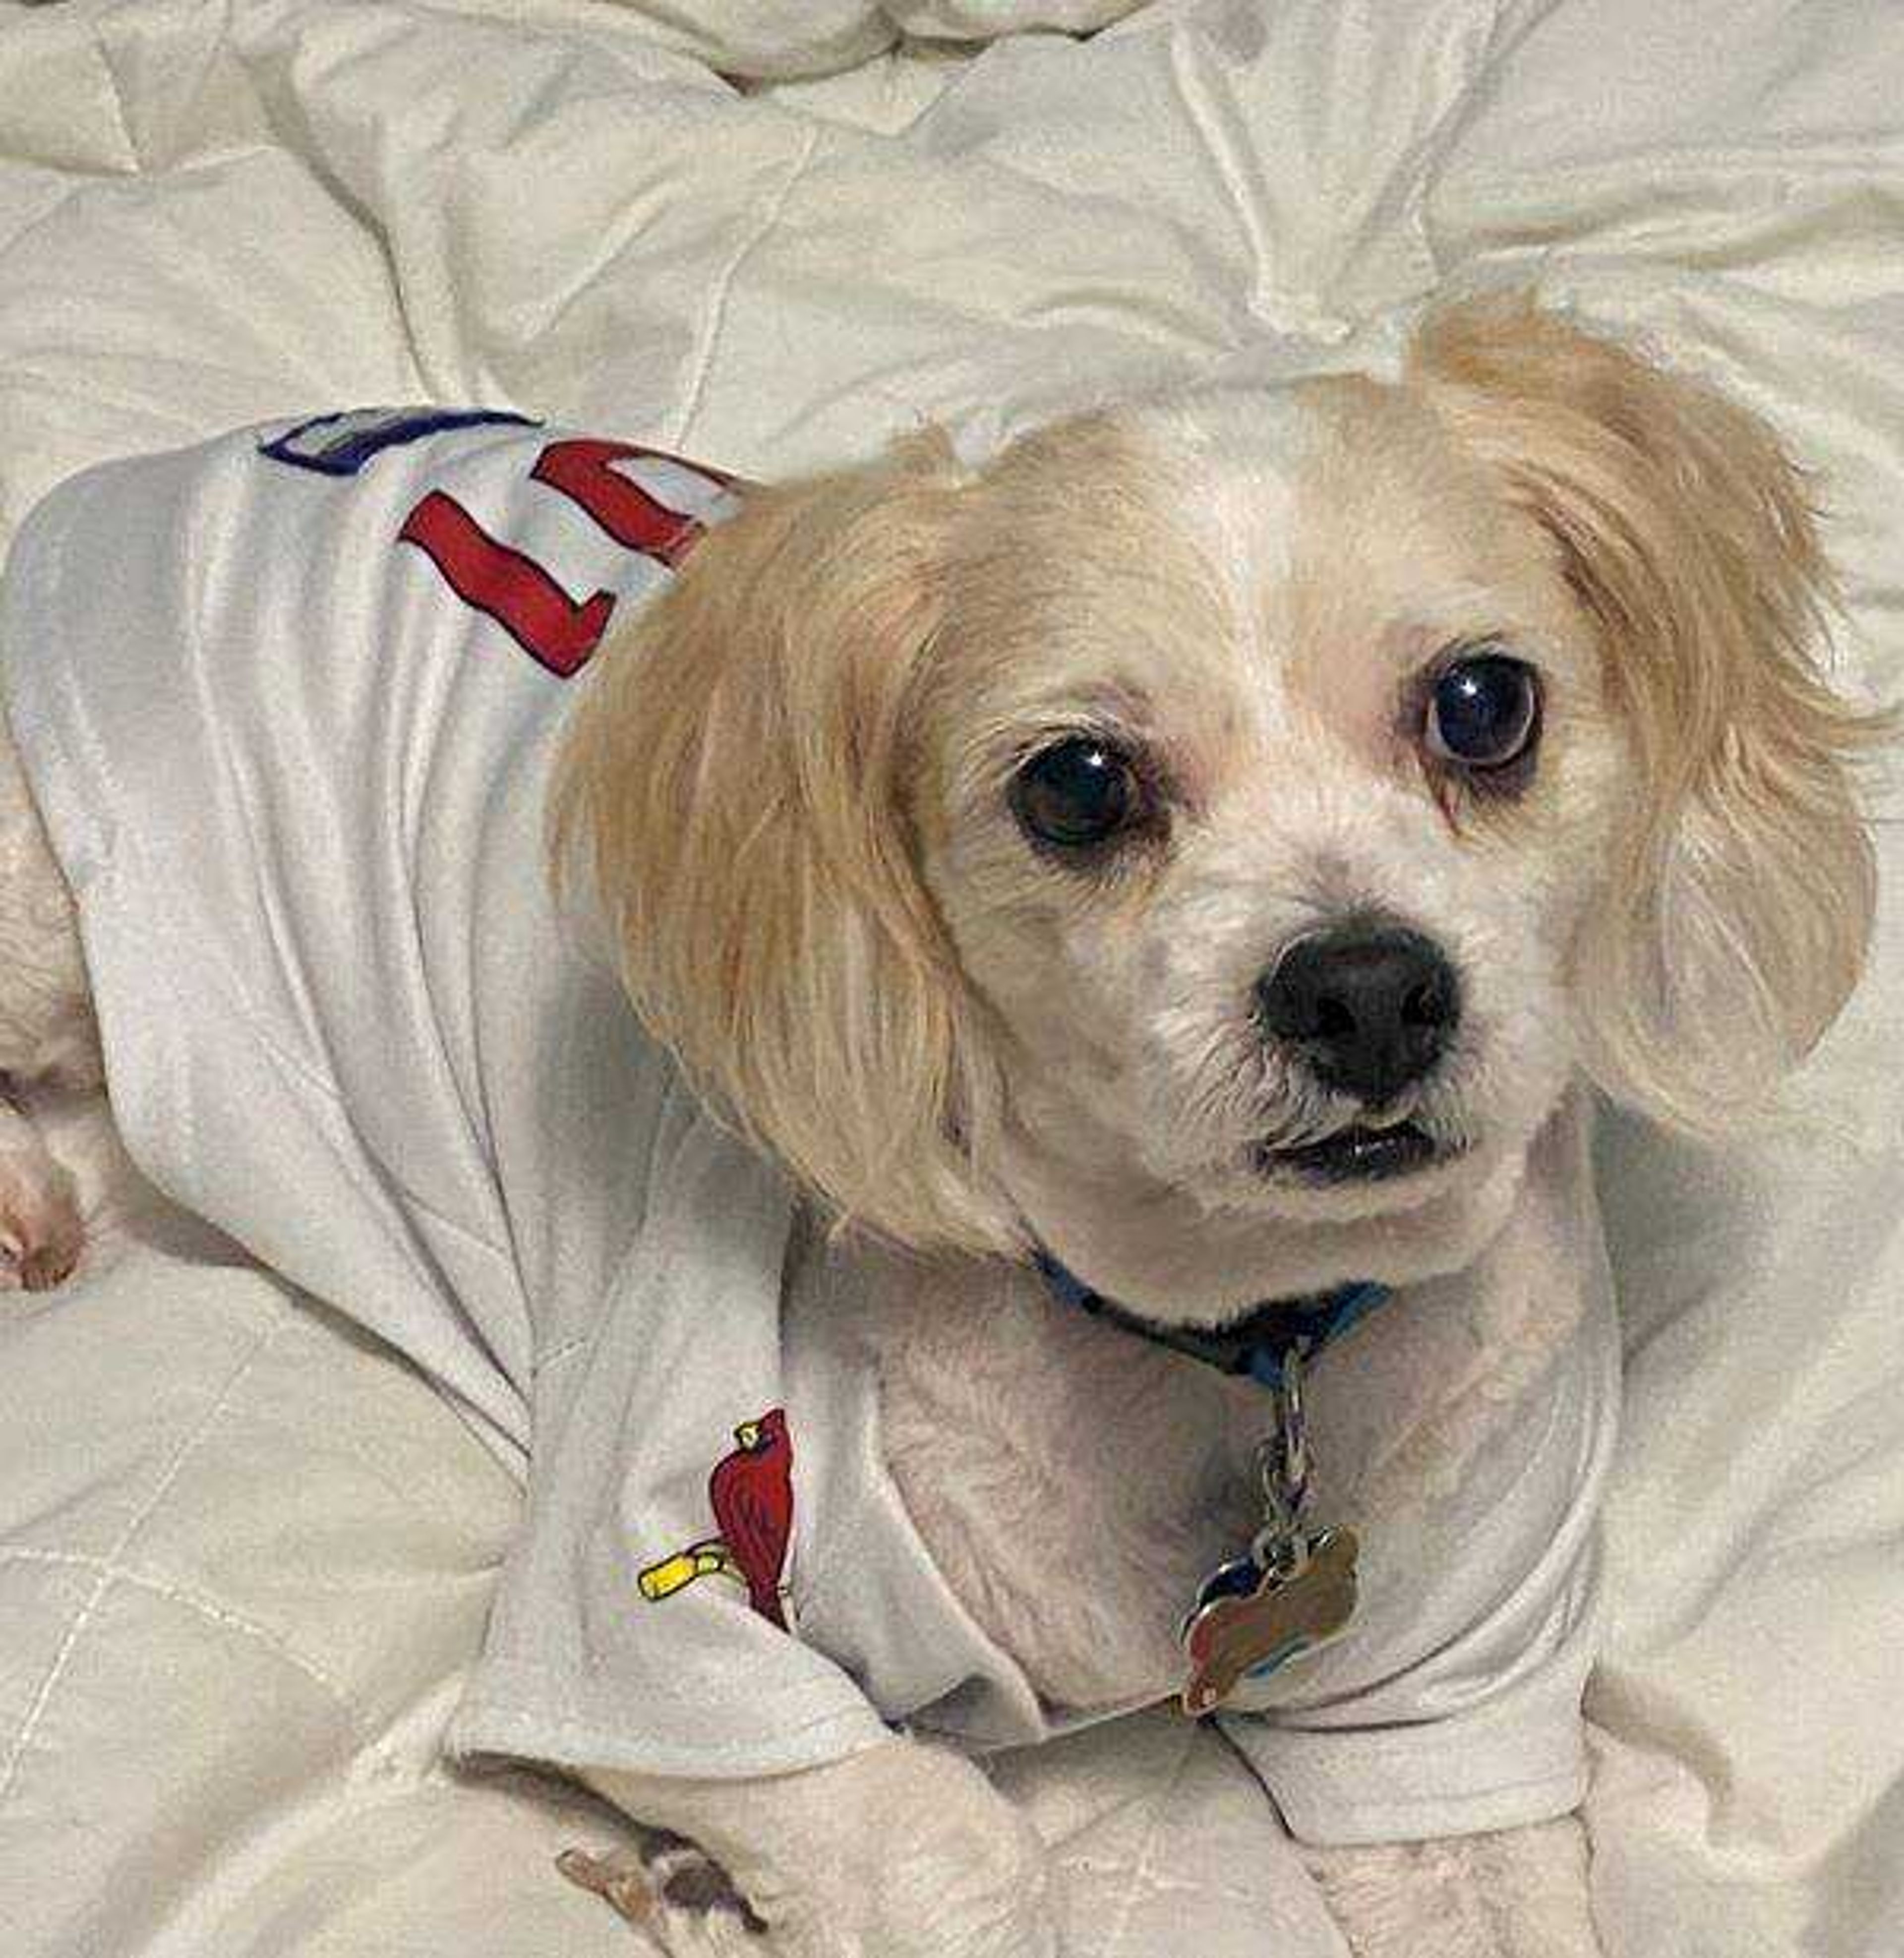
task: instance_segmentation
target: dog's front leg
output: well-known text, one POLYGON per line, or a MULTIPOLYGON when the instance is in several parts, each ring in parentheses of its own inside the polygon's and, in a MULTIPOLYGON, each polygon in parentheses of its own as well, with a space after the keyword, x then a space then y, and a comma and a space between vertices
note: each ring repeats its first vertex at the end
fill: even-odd
POLYGON ((1350 1849, 1304 1849, 1302 1852, 1354 1958, 1603 1958, 1590 1913, 1587 1840, 1577 1816, 1525 1828, 1416 1843, 1350 1849))
POLYGON ((84 1241, 73 1176, 51 1155, 31 1120, 4 1091, 0 1091, 0 1288, 43 1291, 63 1281, 78 1263, 84 1241))
POLYGON ((685 1779, 591 1769, 583 1778, 630 1816, 692 1840, 721 1865, 772 1935, 775 1958, 1056 1958, 1044 1849, 1031 1825, 969 1761, 939 1747, 896 1737, 834 1763, 793 1773, 748 1780, 685 1779))

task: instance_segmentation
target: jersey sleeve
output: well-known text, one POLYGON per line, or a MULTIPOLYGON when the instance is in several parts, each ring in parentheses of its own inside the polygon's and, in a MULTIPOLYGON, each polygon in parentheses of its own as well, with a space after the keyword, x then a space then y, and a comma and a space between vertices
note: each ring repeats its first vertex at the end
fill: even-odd
POLYGON ((801 1440, 783 1404, 778 1295, 791 1214, 785 1189, 772 1172, 704 1118, 679 1088, 663 1114, 651 1161, 646 1221, 592 1331, 546 1356, 538 1375, 527 1516, 505 1570, 485 1649, 451 1732, 457 1751, 525 1755, 565 1764, 700 1777, 789 1772, 839 1757, 883 1738, 885 1725, 847 1674, 800 1641, 792 1617, 790 1570, 803 1532, 801 1440))
POLYGON ((1293 1835, 1320 1846, 1421 1839, 1529 1825, 1570 1812, 1584 1797, 1588 1774, 1581 1700, 1596 1648, 1602 1570, 1598 1521, 1617 1420, 1617 1341, 1610 1304, 1589 1311, 1514 1422, 1494 1437, 1462 1485, 1424 1507, 1407 1580, 1384 1592, 1379 1536, 1364 1547, 1374 1567, 1370 1606, 1375 1635, 1366 1646, 1322 1653, 1312 1682, 1294 1674, 1287 1703, 1219 1718, 1222 1729, 1273 1797, 1293 1835))
POLYGON ((1580 1701, 1592 1659, 1594 1568, 1583 1573, 1580 1598, 1566 1601, 1519 1665, 1488 1671, 1484 1680, 1464 1682, 1432 1665, 1363 1697, 1358 1705, 1304 1716, 1223 1716, 1221 1729, 1269 1792, 1294 1837, 1321 1847, 1421 1840, 1530 1825, 1570 1813, 1585 1798, 1588 1769, 1580 1701), (1449 1703, 1437 1707, 1438 1684, 1449 1703))

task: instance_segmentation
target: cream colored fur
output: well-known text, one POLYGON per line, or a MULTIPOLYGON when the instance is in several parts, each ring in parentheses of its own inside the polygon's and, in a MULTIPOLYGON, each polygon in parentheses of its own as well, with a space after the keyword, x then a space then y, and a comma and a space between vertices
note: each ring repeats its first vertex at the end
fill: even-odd
MULTIPOLYGON (((1869 924, 1872 876, 1849 770, 1876 730, 1832 699, 1810 658, 1823 575, 1798 483, 1765 430, 1714 394, 1527 306, 1488 303, 1430 322, 1397 385, 1340 379, 1101 412, 1035 433, 977 470, 923 437, 873 466, 754 495, 588 677, 553 816, 556 860, 613 924, 634 1001, 710 1099, 810 1190, 815 1218, 787 1309, 857 1310, 876 1329, 892 1467, 924 1538, 971 1611, 1054 1697, 1104 1706, 1169 1690, 1177 1602, 1244 1519, 1255 1395, 1049 1308, 1022 1267, 1032 1237, 1158 1320, 1212 1321, 1251 1301, 1357 1277, 1458 1282, 1525 1303, 1506 1273, 1532 1218, 1586 1177, 1580 1091, 1591 1081, 1666 1121, 1706 1128, 1762 1107, 1853 984, 1869 924), (1333 1135, 1364 1112, 1262 1036, 1250 989, 1290 942, 1348 911, 1394 911, 1446 947, 1464 986, 1459 1038, 1406 1111, 1452 1153, 1396 1181, 1314 1187, 1254 1154, 1333 1135), (1486 797, 1424 760, 1420 676, 1452 646, 1488 640, 1535 666, 1544 696, 1538 762, 1519 794, 1486 797), (1083 727, 1143 756, 1158 820, 1089 874, 1027 847, 1007 785, 1039 745, 1083 727), (1094 1582, 1053 1595, 1039 1572, 1089 1551, 1094 1582)), ((1055 1949, 1038 1844, 974 1768, 899 1737, 832 1766, 746 1784, 591 1773, 629 1813, 701 1840, 800 1958, 1033 1958, 1055 1949)), ((1567 1958, 1592 1952, 1582 1844, 1572 1823, 1417 1849, 1316 1853, 1316 1865, 1358 1958, 1567 1958)), ((14 771, 0 780, 1 1063, 25 1072, 84 1063, 84 1004, 62 892, 14 771)), ((1358 1474, 1373 1522, 1423 1500, 1486 1440, 1491 1410, 1570 1321, 1564 1282, 1540 1321, 1503 1309, 1487 1377, 1427 1383, 1410 1427, 1358 1474)))

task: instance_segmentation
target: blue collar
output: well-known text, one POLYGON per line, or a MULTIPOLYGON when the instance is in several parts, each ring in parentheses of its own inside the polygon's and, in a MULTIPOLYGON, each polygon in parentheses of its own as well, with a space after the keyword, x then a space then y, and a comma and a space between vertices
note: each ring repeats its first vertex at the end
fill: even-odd
POLYGON ((1066 1306, 1078 1307, 1134 1334, 1235 1377, 1249 1377, 1271 1389, 1283 1386, 1285 1363, 1293 1352, 1307 1362, 1391 1296, 1391 1288, 1375 1281, 1351 1282, 1325 1292, 1264 1302, 1221 1329, 1207 1330, 1157 1325, 1091 1289, 1041 1247, 1034 1250, 1034 1262, 1055 1298, 1066 1306))

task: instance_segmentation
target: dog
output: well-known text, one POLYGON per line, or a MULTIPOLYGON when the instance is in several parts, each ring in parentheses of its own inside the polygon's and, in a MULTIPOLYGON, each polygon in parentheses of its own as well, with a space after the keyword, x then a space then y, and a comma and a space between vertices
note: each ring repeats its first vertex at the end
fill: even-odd
MULTIPOLYGON (((1858 978, 1874 894, 1854 771, 1880 724, 1833 695, 1814 661, 1829 579, 1798 476, 1766 428, 1715 390, 1523 300, 1490 299, 1430 315, 1399 375, 1204 392, 1060 419, 974 465, 927 435, 863 467, 757 492, 608 444, 543 446, 538 481, 632 534, 653 588, 624 627, 557 584, 530 604, 477 518, 404 517, 410 558, 549 661, 600 633, 547 746, 549 904, 591 933, 613 979, 586 1000, 610 1023, 623 990, 693 1109, 662 1096, 661 1128, 711 1122, 681 1202, 764 1247, 780 1337, 870 1394, 889 1506, 852 1526, 901 1547, 861 1583, 851 1542, 799 1534, 790 1515, 847 1475, 777 1408, 670 1476, 678 1515, 640 1553, 642 1637, 678 1621, 728 1669, 673 1740, 518 1739, 721 1865, 776 1952, 815 1958, 1034 1958, 1058 1947, 1044 1849, 965 1752, 1183 1693, 1191 1631, 1243 1583, 1279 1629, 1236 1632, 1214 1693, 1224 1728, 1276 1795, 1358 1958, 1563 1958, 1590 1953, 1579 1697, 1593 1636, 1595 1507, 1611 1451, 1617 1354, 1587 1158, 1594 1093, 1700 1134, 1763 1117, 1858 978), (803 1718, 801 1742, 724 1746, 734 1678, 803 1718), (901 1589, 908 1529, 932 1576, 934 1618, 901 1589), (781 1187, 800 1195, 784 1235, 762 1221, 781 1187), (1274 1330, 1306 1313, 1323 1333, 1291 1349, 1274 1330), (767 1179, 733 1201, 733 1158, 767 1179)), ((166 889, 126 895, 152 863, 88 805, 101 780, 84 744, 61 746, 52 588, 12 613, 8 688, 19 750, 0 774, 0 1063, 17 1078, 104 1079, 141 1160, 166 1148, 165 1081, 197 1064, 139 993, 139 958, 168 933, 166 889)), ((242 1215, 248 1178, 165 1160, 160 1182, 347 1309, 396 1266, 331 1263, 321 1220, 242 1215)), ((0 1171, 0 1212, 22 1282, 57 1283, 79 1246, 60 1171, 17 1120, 0 1171)), ((434 1186, 396 1190, 403 1240, 480 1295, 488 1270, 434 1186)), ((505 1446, 540 1449, 541 1430, 435 1348, 413 1357, 505 1446)), ((414 1015, 367 958, 350 1021, 391 1069, 414 1015)), ((519 1129, 453 1065, 434 1088, 505 1168, 519 1129)), ((711 1376, 684 1358, 655 1428, 700 1420, 711 1376)), ((413 1106, 379 1107, 374 1072, 337 1118, 401 1138, 413 1106)), ((651 1929, 687 1950, 708 1931, 658 1893, 643 1899, 651 1929)), ((585 1388, 555 1402, 565 1449, 599 1411, 585 1388)), ((500 1609, 512 1637, 546 1595, 526 1577, 500 1609)), ((441 1010, 499 1044, 480 995, 441 1010)), ((571 1326, 550 1352, 597 1356, 605 1335, 571 1326)), ((495 919, 516 970, 542 939, 495 919)), ((324 1002, 294 998, 285 1022, 325 1032, 324 1002)), ((526 1271, 560 1262, 524 1219, 526 1271)), ((310 921, 272 917, 274 956, 310 921)), ((464 1739, 511 1751, 500 1716, 464 1739)), ((154 796, 192 772, 161 752, 154 796)))

